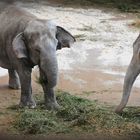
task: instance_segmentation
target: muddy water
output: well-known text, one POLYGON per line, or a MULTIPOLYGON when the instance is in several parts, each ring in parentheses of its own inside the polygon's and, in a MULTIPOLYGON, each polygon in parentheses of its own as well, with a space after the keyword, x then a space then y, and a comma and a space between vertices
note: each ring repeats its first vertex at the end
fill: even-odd
MULTIPOLYGON (((136 29, 129 26, 129 25, 134 19, 126 14, 111 11, 107 11, 94 8, 92 9, 81 9, 65 8, 60 6, 56 7, 52 7, 51 5, 38 4, 32 3, 29 4, 17 2, 16 4, 23 7, 34 14, 40 18, 50 19, 57 24, 69 30, 73 35, 77 36, 77 42, 69 49, 64 49, 57 52, 58 61, 59 67, 59 79, 57 89, 61 89, 63 90, 70 91, 75 94, 91 99, 99 100, 101 102, 111 104, 118 104, 120 100, 122 94, 122 90, 123 80, 125 75, 126 69, 129 63, 132 56, 132 44, 140 32, 136 29)), ((140 105, 140 95, 138 95, 140 79, 138 78, 134 86, 129 103, 129 105, 140 105)), ((2 75, 6 73, 0 70, 2 75)), ((38 75, 37 72, 39 70, 35 70, 36 75, 38 75)))

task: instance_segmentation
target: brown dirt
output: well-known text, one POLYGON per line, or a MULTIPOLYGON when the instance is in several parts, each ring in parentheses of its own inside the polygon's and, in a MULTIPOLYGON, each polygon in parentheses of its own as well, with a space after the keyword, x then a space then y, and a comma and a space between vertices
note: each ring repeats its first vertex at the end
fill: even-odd
MULTIPOLYGON (((87 98, 91 100, 97 100, 101 103, 106 103, 110 105, 115 105, 115 106, 119 104, 122 95, 123 81, 122 83, 118 82, 120 77, 117 75, 106 74, 99 71, 92 70, 87 72, 88 71, 80 70, 75 70, 75 72, 70 72, 66 74, 62 72, 61 71, 57 88, 62 90, 69 91, 73 94, 87 98), (76 78, 78 78, 84 80, 84 82, 80 84, 80 81, 76 82, 76 78), (107 81, 111 81, 109 83, 105 82, 107 81), (72 78, 69 78, 70 77, 72 78)), ((128 106, 139 106, 140 104, 139 88, 135 87, 134 87, 131 94, 129 99, 128 106)))

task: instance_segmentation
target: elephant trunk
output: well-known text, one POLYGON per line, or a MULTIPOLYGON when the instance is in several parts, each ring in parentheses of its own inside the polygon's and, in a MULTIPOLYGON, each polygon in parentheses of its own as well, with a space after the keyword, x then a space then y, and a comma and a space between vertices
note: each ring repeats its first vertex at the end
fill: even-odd
POLYGON ((43 81, 47 81, 47 86, 50 88, 54 88, 52 87, 56 86, 57 83, 58 67, 56 56, 56 54, 48 54, 47 56, 43 57, 42 58, 40 64, 40 68, 43 73, 42 78, 43 81))
POLYGON ((123 95, 121 101, 121 102, 117 108, 116 108, 115 112, 119 114, 119 113, 123 112, 122 111, 125 107, 128 101, 131 91, 133 84, 135 80, 140 72, 140 68, 137 63, 138 61, 137 59, 133 57, 129 66, 127 70, 126 75, 124 81, 123 91, 123 95))

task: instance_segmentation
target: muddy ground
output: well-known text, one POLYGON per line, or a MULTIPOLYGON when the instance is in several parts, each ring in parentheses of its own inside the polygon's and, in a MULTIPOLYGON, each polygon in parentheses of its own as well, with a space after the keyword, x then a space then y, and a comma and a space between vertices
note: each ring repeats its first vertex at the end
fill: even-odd
MULTIPOLYGON (((64 27, 77 37, 77 42, 69 49, 64 49, 57 52, 58 61, 59 67, 59 77, 58 84, 56 89, 68 91, 73 94, 81 96, 87 98, 91 100, 97 100, 101 103, 111 104, 115 106, 118 105, 122 95, 122 91, 123 81, 125 75, 126 69, 129 63, 132 56, 132 45, 139 33, 138 29, 131 26, 130 25, 136 18, 135 14, 121 13, 114 9, 98 8, 100 7, 86 8, 86 9, 81 7, 75 8, 69 7, 65 7, 60 4, 52 4, 49 2, 42 2, 38 3, 32 2, 28 3, 24 2, 15 2, 14 4, 22 7, 34 14, 40 18, 50 19, 54 22, 60 26, 64 27)), ((19 102, 20 90, 10 90, 8 87, 8 78, 6 70, 0 69, 1 80, 0 81, 0 120, 0 131, 5 132, 7 131, 8 125, 14 119, 12 114, 6 109, 10 106, 19 102)), ((140 79, 138 78, 134 86, 128 105, 131 106, 139 106, 140 102, 139 87, 140 79)), ((38 70, 39 69, 35 68, 32 77, 33 93, 37 94, 42 90, 41 86, 36 83, 36 78, 38 75, 38 70)), ((1 1, 1 7, 4 5, 1 1)))

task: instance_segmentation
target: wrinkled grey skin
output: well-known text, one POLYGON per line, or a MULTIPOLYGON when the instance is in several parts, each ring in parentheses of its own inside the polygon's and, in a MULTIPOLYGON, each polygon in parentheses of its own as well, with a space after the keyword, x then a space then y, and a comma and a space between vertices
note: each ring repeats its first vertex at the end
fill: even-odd
POLYGON ((33 109, 36 105, 32 95, 31 79, 31 75, 32 69, 35 65, 39 65, 41 82, 44 92, 45 102, 47 109, 57 109, 59 106, 56 100, 54 92, 54 87, 56 86, 57 82, 58 68, 56 54, 56 50, 65 47, 70 47, 70 44, 75 41, 74 37, 68 32, 61 27, 56 26, 49 21, 45 20, 39 19, 35 16, 18 7, 11 6, 6 8, 4 12, 0 15, 0 66, 4 68, 8 69, 9 75, 9 87, 14 89, 18 89, 21 84, 21 92, 20 105, 21 107, 28 106, 33 109))
POLYGON ((134 43, 133 46, 133 56, 128 68, 125 76, 123 88, 123 95, 121 101, 121 102, 117 108, 116 108, 115 112, 119 114, 122 113, 122 112, 126 105, 128 101, 131 91, 133 84, 140 72, 140 34, 134 43))

